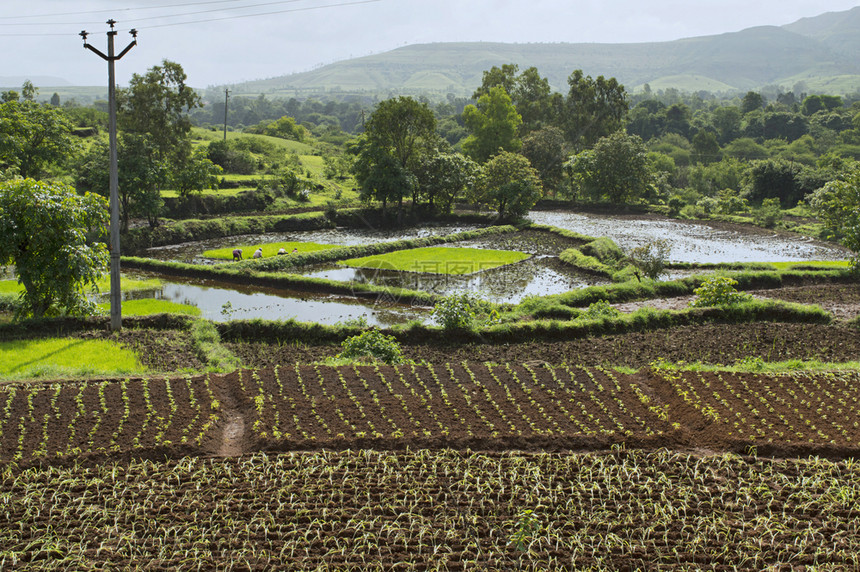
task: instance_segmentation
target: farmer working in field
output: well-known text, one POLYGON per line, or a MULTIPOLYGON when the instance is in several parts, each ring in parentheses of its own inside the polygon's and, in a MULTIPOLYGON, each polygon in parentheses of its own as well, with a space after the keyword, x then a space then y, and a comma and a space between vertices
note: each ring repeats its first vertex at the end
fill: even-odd
POLYGON ((242 259, 242 250, 237 248, 233 250, 233 259, 234 261, 238 261, 242 259))
POLYGON ((262 248, 258 248, 255 252, 254 251, 253 258, 257 259, 262 258, 262 248))

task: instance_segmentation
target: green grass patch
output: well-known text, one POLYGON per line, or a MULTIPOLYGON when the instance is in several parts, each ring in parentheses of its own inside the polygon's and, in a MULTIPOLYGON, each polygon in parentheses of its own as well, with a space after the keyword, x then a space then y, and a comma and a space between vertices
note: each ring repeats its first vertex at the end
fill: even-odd
POLYGON ((382 269, 439 274, 460 275, 469 274, 518 262, 529 257, 528 254, 512 251, 466 248, 427 247, 415 249, 391 252, 379 255, 350 259, 338 262, 338 264, 353 267, 382 269))
POLYGON ((39 378, 99 375, 114 375, 145 371, 136 354, 114 342, 106 340, 85 340, 70 338, 53 338, 41 340, 24 340, 0 342, 0 377, 7 379, 39 378))
MULTIPOLYGON (((162 313, 169 313, 195 316, 199 316, 203 313, 200 309, 192 305, 182 304, 160 299, 140 299, 136 300, 122 301, 122 316, 135 316, 150 315, 162 313)), ((110 312, 110 302, 98 304, 98 308, 108 313, 110 312)))
POLYGON ((846 268, 850 267, 850 262, 847 260, 841 260, 837 261, 814 261, 792 262, 775 262, 769 263, 779 270, 785 270, 797 267, 834 268, 846 268))
POLYGON ((312 252, 341 248, 339 245, 323 244, 308 242, 280 242, 276 243, 270 243, 250 245, 243 245, 205 251, 202 255, 207 258, 232 260, 234 247, 243 249, 243 258, 251 258, 254 252, 258 248, 262 248, 262 256, 265 258, 277 255, 279 249, 284 248, 288 254, 304 254, 312 252), (293 253, 294 248, 298 251, 293 253))
MULTIPOLYGON (((161 288, 162 284, 161 280, 155 279, 149 279, 143 280, 121 277, 121 290, 125 292, 147 290, 155 290, 161 288)), ((22 292, 25 288, 15 280, 2 280, 0 283, 0 295, 5 294, 16 294, 22 292)), ((110 292, 110 277, 106 276, 96 281, 97 288, 101 292, 110 292)))

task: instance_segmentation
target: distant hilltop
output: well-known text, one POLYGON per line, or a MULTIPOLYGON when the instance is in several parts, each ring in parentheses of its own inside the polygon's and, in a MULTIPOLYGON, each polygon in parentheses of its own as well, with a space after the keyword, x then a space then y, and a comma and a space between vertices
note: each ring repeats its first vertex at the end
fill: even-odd
POLYGON ((324 93, 352 93, 377 94, 383 97, 396 94, 449 94, 468 97, 480 83, 483 71, 508 63, 518 64, 521 70, 533 66, 559 91, 567 91, 566 79, 573 70, 582 69, 587 75, 615 77, 631 92, 642 90, 646 84, 653 90, 673 88, 689 92, 703 90, 715 93, 755 90, 768 86, 814 93, 846 94, 860 91, 860 6, 850 10, 801 19, 789 25, 754 27, 737 32, 654 43, 618 44, 579 43, 519 44, 472 42, 411 45, 380 54, 340 61, 311 71, 232 85, 236 93, 299 96, 324 93))

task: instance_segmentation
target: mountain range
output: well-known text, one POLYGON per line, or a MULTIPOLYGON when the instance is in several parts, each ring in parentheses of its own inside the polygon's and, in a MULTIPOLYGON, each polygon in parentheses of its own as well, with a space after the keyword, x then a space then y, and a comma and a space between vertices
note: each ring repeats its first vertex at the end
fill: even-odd
POLYGON ((566 78, 576 69, 581 69, 588 75, 614 77, 631 92, 641 91, 647 84, 653 91, 670 88, 691 92, 703 90, 715 93, 745 92, 769 87, 810 93, 849 94, 860 90, 860 11, 860 6, 847 11, 827 13, 782 26, 759 26, 737 32, 652 43, 534 43, 522 44, 477 42, 416 44, 379 54, 337 62, 306 72, 231 85, 235 93, 299 96, 326 93, 345 93, 373 94, 385 97, 400 94, 427 94, 469 96, 481 82, 483 72, 493 67, 515 62, 521 70, 535 66, 556 91, 567 91, 566 78))

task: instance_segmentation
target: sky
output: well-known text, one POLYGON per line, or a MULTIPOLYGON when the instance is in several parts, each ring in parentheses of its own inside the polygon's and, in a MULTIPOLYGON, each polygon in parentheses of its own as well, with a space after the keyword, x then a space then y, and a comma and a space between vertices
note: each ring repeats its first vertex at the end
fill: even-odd
POLYGON ((138 44, 115 64, 117 83, 125 86, 133 73, 142 74, 165 59, 180 63, 188 75, 188 85, 200 88, 274 77, 308 70, 337 61, 389 51, 407 45, 438 42, 491 42, 536 43, 554 42, 621 43, 670 41, 682 38, 735 32, 755 26, 788 24, 805 17, 847 10, 860 5, 859 0, 556 0, 36 0, 3 0, 0 4, 0 83, 6 78, 57 77, 73 85, 107 85, 107 64, 93 52, 84 49, 79 32, 86 29, 89 43, 107 53, 107 19, 117 20, 116 51, 120 51, 131 41, 130 28, 138 29, 138 44))

